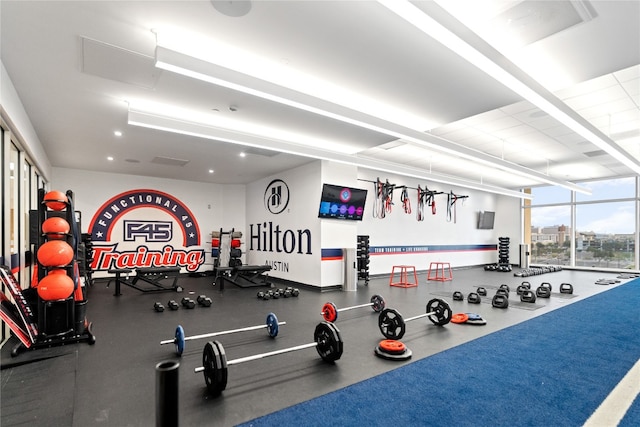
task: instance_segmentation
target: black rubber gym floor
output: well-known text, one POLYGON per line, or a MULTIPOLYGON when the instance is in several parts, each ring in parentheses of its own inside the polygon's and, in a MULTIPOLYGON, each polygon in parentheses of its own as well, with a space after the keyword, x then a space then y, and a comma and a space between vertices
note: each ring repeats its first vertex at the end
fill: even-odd
POLYGON ((181 425, 202 425, 231 426, 324 394, 431 355, 606 290, 616 285, 595 285, 598 278, 616 279, 616 273, 562 271, 524 278, 514 277, 512 273, 488 272, 480 268, 456 269, 450 282, 427 282, 425 272, 419 272, 419 286, 411 288, 390 287, 388 275, 372 279, 367 287, 360 283, 356 292, 321 292, 300 287, 299 297, 264 300, 256 298, 256 293, 265 288, 242 288, 226 285, 223 293, 213 286, 211 277, 180 277, 184 292, 143 293, 123 285, 121 297, 113 297, 114 285, 100 279, 90 288, 87 318, 93 323, 96 345, 81 343, 23 352, 12 358, 9 352, 17 342, 14 337, 2 347, 1 396, 1 426, 150 426, 156 423, 156 365, 163 361, 179 361, 179 419, 181 425), (184 353, 178 358, 173 345, 160 345, 160 341, 174 338, 176 327, 181 324, 188 336, 265 324, 268 313, 274 313, 282 324, 277 338, 270 338, 265 329, 215 337, 224 345, 228 360, 314 342, 314 328, 322 319, 320 312, 324 303, 331 301, 339 308, 368 303, 375 293, 384 297, 387 307, 396 309, 406 318, 425 313, 427 302, 433 298, 444 298, 455 312, 479 313, 488 323, 483 326, 450 323, 443 327, 436 326, 424 317, 407 323, 407 331, 401 341, 413 352, 413 359, 403 362, 385 360, 374 356, 374 349, 383 338, 378 326, 378 315, 369 307, 340 312, 336 324, 344 342, 344 354, 334 365, 323 362, 314 347, 228 367, 228 386, 219 398, 208 395, 202 373, 194 373, 194 368, 202 366, 202 351, 208 339, 186 341, 184 353), (538 299, 535 304, 520 303, 514 289, 525 279, 535 288, 543 282, 550 282, 554 288, 550 299, 538 299), (188 296, 194 299, 201 293, 213 299, 213 306, 172 311, 167 308, 167 301, 188 296), (507 310, 491 307, 490 298, 502 283, 511 287, 510 306, 507 310), (452 300, 452 291, 461 291, 465 296, 479 286, 485 287, 489 293, 480 304, 452 300), (559 294, 558 289, 562 282, 572 283, 575 291, 571 296, 559 294), (157 300, 165 306, 165 312, 156 312, 153 306, 157 300))

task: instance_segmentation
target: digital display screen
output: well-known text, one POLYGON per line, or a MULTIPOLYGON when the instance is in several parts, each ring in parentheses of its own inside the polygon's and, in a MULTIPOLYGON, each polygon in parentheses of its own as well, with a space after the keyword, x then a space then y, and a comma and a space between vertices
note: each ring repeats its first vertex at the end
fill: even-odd
POLYGON ((367 190, 329 184, 323 184, 318 217, 323 218, 351 220, 361 221, 363 216, 367 193, 367 190))

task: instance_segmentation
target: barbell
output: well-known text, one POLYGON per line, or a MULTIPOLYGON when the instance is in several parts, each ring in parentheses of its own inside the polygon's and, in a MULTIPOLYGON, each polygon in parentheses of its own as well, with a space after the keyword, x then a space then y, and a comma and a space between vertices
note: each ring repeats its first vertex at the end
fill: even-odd
POLYGON ((338 309, 334 303, 330 302, 325 303, 322 308, 321 314, 325 321, 334 323, 337 320, 339 312, 346 311, 359 308, 371 306, 375 312, 379 312, 384 309, 386 305, 385 301, 383 297, 379 295, 373 295, 369 303, 342 308, 338 309))
POLYGON ((226 387, 228 376, 228 366, 230 366, 252 361, 277 355, 315 347, 319 355, 324 361, 332 363, 339 359, 343 352, 343 342, 338 328, 333 324, 329 322, 321 322, 316 327, 314 333, 314 342, 310 343, 240 358, 231 360, 227 360, 226 354, 223 345, 218 341, 210 341, 204 346, 202 360, 203 366, 194 369, 194 373, 203 372, 206 385, 209 393, 215 396, 219 396, 226 387))
POLYGON ((442 326, 450 322, 453 314, 451 309, 448 303, 441 299, 436 298, 429 301, 426 306, 426 313, 405 319, 402 316, 396 309, 384 309, 379 316, 378 322, 381 333, 388 339, 392 339, 396 340, 400 339, 404 336, 406 329, 406 322, 411 321, 425 317, 428 317, 435 325, 442 326))
POLYGON ((257 330, 267 328, 268 334, 270 337, 275 338, 278 334, 279 326, 287 324, 284 322, 279 322, 275 314, 273 313, 268 313, 266 320, 266 324, 222 331, 209 333, 187 337, 185 337, 184 329, 180 324, 176 329, 174 339, 161 341, 160 345, 175 344, 176 354, 180 356, 184 350, 186 341, 208 338, 217 336, 257 330))

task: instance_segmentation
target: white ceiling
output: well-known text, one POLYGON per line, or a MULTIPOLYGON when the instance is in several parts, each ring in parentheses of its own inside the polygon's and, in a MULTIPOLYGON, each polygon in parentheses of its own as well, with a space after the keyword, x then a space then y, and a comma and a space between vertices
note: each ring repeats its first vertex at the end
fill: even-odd
MULTIPOLYGON (((333 145, 353 148, 355 157, 383 165, 382 171, 407 170, 428 180, 440 175, 512 189, 539 185, 543 182, 494 168, 475 161, 381 133, 155 68, 156 35, 176 29, 197 33, 200 38, 229 44, 375 100, 393 106, 430 124, 424 137, 440 146, 456 144, 567 182, 630 175, 634 172, 604 152, 375 1, 73 1, 0 1, 1 59, 53 166, 224 184, 247 183, 311 161, 310 157, 281 153, 282 145, 259 138, 263 149, 128 125, 128 104, 134 100, 168 104, 226 121, 235 120, 292 132, 300 143, 312 142, 314 149, 302 147, 297 152, 310 155, 333 145), (235 17, 219 12, 214 3, 234 13, 249 5, 248 14, 235 17)), ((467 1, 457 23, 433 1, 413 2, 434 19, 468 37, 471 28, 591 124, 616 143, 640 164, 640 1, 539 1, 467 1), (576 11, 571 4, 582 6, 590 18, 576 24, 561 19, 576 11), (509 33, 488 34, 510 21, 509 33), (517 42, 520 34, 527 42, 517 42)), ((246 137, 246 144, 255 144, 257 139, 246 137)))

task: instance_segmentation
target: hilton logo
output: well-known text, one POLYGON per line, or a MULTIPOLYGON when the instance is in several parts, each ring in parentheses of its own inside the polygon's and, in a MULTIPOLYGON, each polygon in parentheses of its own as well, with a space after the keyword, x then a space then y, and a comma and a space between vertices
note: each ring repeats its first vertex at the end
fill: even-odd
POLYGON ((289 201, 289 189, 286 183, 279 179, 275 179, 268 184, 264 194, 264 203, 267 210, 273 214, 278 214, 282 212, 287 208, 289 201))

